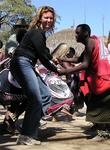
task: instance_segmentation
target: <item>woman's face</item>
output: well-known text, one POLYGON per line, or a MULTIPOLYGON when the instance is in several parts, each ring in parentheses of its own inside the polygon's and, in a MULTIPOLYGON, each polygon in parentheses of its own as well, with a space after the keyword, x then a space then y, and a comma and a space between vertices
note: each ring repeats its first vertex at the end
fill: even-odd
POLYGON ((52 12, 48 11, 48 12, 43 13, 41 19, 41 26, 45 32, 46 31, 47 31, 53 27, 54 21, 54 16, 52 12))

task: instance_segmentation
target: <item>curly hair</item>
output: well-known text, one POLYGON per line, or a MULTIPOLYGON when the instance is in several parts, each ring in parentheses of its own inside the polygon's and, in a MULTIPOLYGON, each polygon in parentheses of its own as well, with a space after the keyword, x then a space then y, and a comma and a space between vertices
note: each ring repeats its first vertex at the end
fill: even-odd
POLYGON ((43 14, 43 13, 50 12, 53 14, 54 18, 54 20, 53 25, 51 29, 53 32, 56 20, 56 15, 55 11, 52 7, 48 6, 43 6, 41 7, 40 7, 37 11, 35 16, 33 16, 32 21, 29 26, 29 30, 30 29, 38 27, 39 28, 41 24, 41 18, 43 14))

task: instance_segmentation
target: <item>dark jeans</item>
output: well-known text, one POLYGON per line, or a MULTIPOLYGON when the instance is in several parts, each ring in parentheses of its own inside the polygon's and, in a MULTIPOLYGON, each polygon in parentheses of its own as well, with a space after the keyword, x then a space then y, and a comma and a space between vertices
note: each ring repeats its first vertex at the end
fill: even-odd
POLYGON ((24 93, 27 97, 27 105, 22 127, 22 133, 23 135, 32 136, 35 134, 36 129, 39 125, 39 122, 41 118, 42 114, 42 106, 44 111, 46 111, 47 108, 50 103, 51 99, 51 95, 46 85, 39 75, 36 72, 34 68, 34 65, 31 60, 25 57, 16 57, 18 58, 14 58, 11 60, 10 69, 11 72, 14 77, 20 85, 22 88, 24 93))

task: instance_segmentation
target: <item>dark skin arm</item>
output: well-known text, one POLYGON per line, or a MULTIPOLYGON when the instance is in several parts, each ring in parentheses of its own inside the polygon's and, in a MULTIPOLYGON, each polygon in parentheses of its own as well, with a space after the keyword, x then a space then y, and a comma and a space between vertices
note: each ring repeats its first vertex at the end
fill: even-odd
POLYGON ((91 54, 95 46, 95 41, 93 39, 89 38, 87 42, 87 44, 85 44, 85 49, 82 55, 83 55, 82 60, 79 59, 80 61, 79 65, 75 66, 73 66, 66 68, 61 68, 61 70, 59 70, 59 75, 61 75, 66 74, 64 75, 76 73, 82 70, 87 70, 85 69, 89 68, 89 66, 91 62, 91 54))
POLYGON ((66 57, 63 57, 60 61, 72 63, 78 63, 79 59, 78 57, 74 57, 70 58, 66 57))

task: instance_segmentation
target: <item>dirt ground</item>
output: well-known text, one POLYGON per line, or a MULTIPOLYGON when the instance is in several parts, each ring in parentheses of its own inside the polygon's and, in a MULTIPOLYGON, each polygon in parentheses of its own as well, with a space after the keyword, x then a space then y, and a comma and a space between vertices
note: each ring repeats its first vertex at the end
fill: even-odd
MULTIPOLYGON (((91 123, 85 121, 85 112, 86 108, 84 106, 84 108, 80 110, 80 116, 73 116, 73 120, 71 121, 57 121, 59 122, 52 121, 48 121, 46 125, 47 126, 42 127, 40 134, 42 140, 42 144, 38 146, 28 146, 16 145, 16 140, 18 135, 15 135, 11 136, 7 134, 8 135, 0 135, 0 150, 21 150, 19 149, 26 150, 24 149, 35 150, 37 149, 42 150, 81 150, 99 150, 97 149, 104 150, 110 150, 110 142, 109 140, 102 142, 91 142, 90 139, 89 135, 87 135, 84 133, 85 129, 86 129, 91 126, 91 123)), ((5 111, 1 106, 0 109, 0 122, 3 120, 5 111)))

